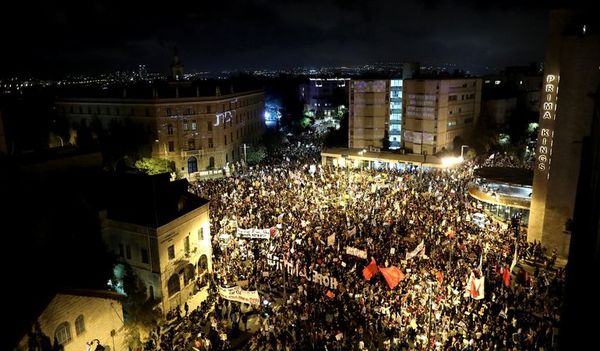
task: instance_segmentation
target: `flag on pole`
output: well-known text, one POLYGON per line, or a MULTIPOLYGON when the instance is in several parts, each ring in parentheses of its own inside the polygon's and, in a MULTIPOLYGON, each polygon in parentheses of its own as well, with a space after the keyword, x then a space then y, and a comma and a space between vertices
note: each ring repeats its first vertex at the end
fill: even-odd
POLYGON ((369 281, 379 270, 377 265, 374 259, 372 259, 370 263, 363 269, 363 276, 365 280, 369 281))
POLYGON ((380 267, 379 269, 384 277, 390 289, 394 289, 399 283, 401 281, 405 278, 405 276, 401 270, 397 267, 394 266, 387 268, 382 268, 380 267))
POLYGON ((515 250, 512 262, 510 266, 510 272, 511 274, 513 270, 517 263, 517 259, 518 245, 515 239, 515 250))

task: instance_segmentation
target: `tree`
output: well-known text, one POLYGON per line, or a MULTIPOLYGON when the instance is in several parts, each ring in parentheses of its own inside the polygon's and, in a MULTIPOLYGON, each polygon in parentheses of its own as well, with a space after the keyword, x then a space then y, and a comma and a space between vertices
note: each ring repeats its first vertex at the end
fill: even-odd
POLYGON ((123 286, 127 297, 123 306, 124 307, 126 334, 126 343, 133 349, 138 349, 141 345, 141 335, 146 334, 154 325, 160 317, 160 313, 154 309, 154 301, 147 297, 145 285, 135 273, 130 265, 124 264, 125 273, 123 279, 123 286))
POLYGON ((135 162, 135 167, 140 170, 150 175, 153 175, 163 173, 169 173, 175 171, 174 167, 171 161, 165 159, 157 158, 143 158, 135 162))
POLYGON ((265 158, 267 157, 267 149, 264 145, 260 144, 256 145, 253 145, 247 148, 246 153, 246 161, 250 164, 255 164, 260 162, 265 158))

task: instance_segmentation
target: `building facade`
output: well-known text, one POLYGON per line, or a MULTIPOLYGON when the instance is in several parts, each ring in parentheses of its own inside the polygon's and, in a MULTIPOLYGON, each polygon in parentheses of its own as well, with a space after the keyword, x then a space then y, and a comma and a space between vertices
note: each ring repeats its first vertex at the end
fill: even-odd
MULTIPOLYGON (((57 100, 56 107, 57 116, 66 118, 73 130, 83 125, 95 129, 96 135, 101 131, 110 132, 113 126, 127 120, 133 123, 145 132, 146 137, 141 146, 142 156, 162 158, 174 162, 177 169, 187 176, 192 177, 199 171, 209 169, 218 169, 243 158, 242 144, 259 140, 265 129, 263 117, 264 105, 264 93, 261 89, 225 95, 184 97, 178 91, 173 98, 160 98, 156 95, 152 98, 69 98, 57 100)), ((70 142, 76 142, 76 137, 70 142)))
MULTIPOLYGON (((114 252, 120 261, 129 264, 146 287, 148 298, 159 301, 164 313, 184 304, 189 298, 198 293, 198 282, 202 282, 201 287, 205 286, 208 281, 207 273, 212 271, 212 252, 209 219, 209 203, 187 192, 187 182, 181 186, 169 182, 168 175, 160 175, 151 180, 151 187, 160 189, 144 198, 142 194, 144 190, 152 192, 149 186, 144 186, 129 192, 125 196, 135 197, 139 199, 128 202, 123 198, 115 198, 111 201, 121 202, 110 207, 102 222, 103 237, 109 249, 114 252), (141 210, 136 214, 129 214, 127 208, 137 205, 141 210), (151 203, 143 208, 142 201, 151 203)), ((123 191, 137 181, 149 185, 145 180, 130 179, 116 188, 123 191)))
POLYGON ((384 139, 389 122, 389 102, 390 80, 352 80, 350 85, 349 96, 349 148, 382 148, 384 139))
POLYGON ((340 111, 347 103, 341 100, 347 100, 350 78, 309 78, 308 82, 300 85, 300 98, 305 102, 304 111, 309 112, 318 117, 324 117, 337 116, 340 111))
POLYGON ((533 194, 528 232, 528 241, 540 241, 550 250, 556 250, 559 256, 567 257, 569 251, 570 235, 571 229, 569 223, 573 217, 576 191, 582 152, 581 142, 585 136, 590 134, 594 107, 593 95, 600 87, 600 71, 598 67, 600 60, 600 34, 592 18, 587 20, 582 15, 564 11, 556 11, 551 14, 545 56, 542 95, 540 104, 538 136, 536 150, 536 160, 533 187, 533 194))
POLYGON ((403 107, 404 114, 402 122, 403 135, 402 144, 405 150, 413 153, 431 155, 444 150, 453 150, 456 142, 462 139, 471 132, 479 119, 481 107, 481 93, 482 83, 480 79, 417 79, 413 80, 405 80, 403 88, 404 92, 403 107))
POLYGON ((121 301, 125 296, 109 291, 79 290, 60 292, 51 301, 39 316, 29 332, 21 340, 18 347, 20 351, 44 349, 42 345, 49 342, 52 346, 56 341, 64 351, 79 351, 86 350, 86 343, 97 340, 93 345, 99 344, 112 351, 125 351, 130 349, 124 343, 125 338, 123 309, 121 301))

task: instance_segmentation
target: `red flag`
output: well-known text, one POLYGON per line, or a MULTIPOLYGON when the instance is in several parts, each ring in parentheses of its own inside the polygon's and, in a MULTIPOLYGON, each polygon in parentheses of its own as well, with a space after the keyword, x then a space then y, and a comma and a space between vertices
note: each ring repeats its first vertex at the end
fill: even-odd
POLYGON ((470 291, 471 297, 476 299, 478 296, 478 292, 476 287, 475 284, 474 280, 471 280, 471 281, 470 291))
POLYGON ((504 267, 506 268, 503 268, 503 280, 506 287, 510 287, 510 271, 508 267, 504 267))
POLYGON ((379 270, 377 265, 374 259, 372 259, 369 265, 364 268, 362 273, 365 280, 369 281, 379 270))
POLYGON ((336 295, 330 290, 328 290, 326 294, 326 296, 330 299, 334 299, 332 298, 336 295))
POLYGON ((394 266, 387 268, 379 268, 390 288, 391 289, 395 288, 399 283, 401 281, 405 278, 405 276, 401 270, 397 267, 394 266))

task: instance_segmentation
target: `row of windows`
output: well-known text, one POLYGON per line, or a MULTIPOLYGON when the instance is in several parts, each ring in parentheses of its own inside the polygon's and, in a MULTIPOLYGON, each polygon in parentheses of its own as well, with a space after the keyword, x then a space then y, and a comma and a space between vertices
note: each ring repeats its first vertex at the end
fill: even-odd
MULTIPOLYGON (((129 260, 133 259, 132 258, 130 245, 123 245, 121 242, 119 245, 119 255, 121 258, 125 258, 129 260)), ((140 254, 141 262, 145 264, 149 264, 149 256, 148 249, 146 248, 140 248, 140 254)))
MULTIPOLYGON (((228 139, 228 135, 224 135, 224 144, 225 146, 233 142, 237 139, 244 137, 251 131, 256 130, 256 123, 253 125, 249 125, 237 130, 235 134, 236 139, 234 139, 234 133, 230 132, 228 139)), ((202 149, 201 145, 196 143, 196 139, 191 138, 187 140, 187 150, 191 150, 202 149)), ((172 152, 176 151, 175 141, 168 141, 168 151, 172 152)), ((207 145, 209 149, 214 148, 214 141, 212 137, 207 138, 207 145)), ((168 126, 168 131, 173 127, 168 126)))
MULTIPOLYGON (((196 120, 184 120, 182 123, 182 129, 185 131, 191 130, 192 131, 196 131, 198 126, 197 125, 196 120)), ((241 114, 235 116, 236 125, 237 124, 241 123, 246 116, 246 121, 257 116, 257 111, 252 111, 245 115, 241 114)), ((173 136, 175 129, 173 124, 169 123, 167 126, 167 134, 173 136)), ((207 127, 207 131, 211 132, 213 129, 213 121, 207 121, 206 123, 207 127)), ((228 123, 222 123, 225 130, 227 125, 232 126, 234 119, 230 119, 228 123)))
MULTIPOLYGON (((55 330, 55 338, 60 345, 64 345, 72 340, 70 324, 66 321, 57 326, 55 330)), ((75 320, 75 325, 76 333, 77 337, 85 332, 85 324, 83 315, 79 315, 75 320)))
POLYGON ((196 105, 196 108, 206 107, 204 109, 196 111, 196 109, 189 107, 182 109, 167 107, 165 111, 166 116, 191 115, 198 113, 207 113, 231 111, 236 109, 254 104, 263 100, 259 98, 252 98, 250 99, 236 99, 235 101, 231 101, 227 103, 223 103, 219 106, 222 108, 214 108, 213 110, 214 105, 196 105))
MULTIPOLYGON (((71 105, 69 108, 69 113, 74 114, 82 114, 86 113, 89 115, 97 114, 95 115, 112 115, 119 116, 123 113, 124 116, 136 116, 136 109, 132 107, 128 108, 124 107, 111 107, 109 106, 105 107, 95 106, 97 107, 88 106, 84 110, 84 106, 78 106, 71 105)), ((151 112, 149 108, 145 108, 144 115, 149 117, 151 112)), ((65 106, 60 106, 58 110, 64 114, 66 110, 65 106)))
MULTIPOLYGON (((184 239, 184 250, 185 254, 189 254, 190 250, 190 237, 191 233, 189 233, 184 239)), ((171 260, 175 259, 175 244, 168 246, 168 259, 171 260)), ((204 231, 202 226, 198 231, 197 233, 198 241, 203 241, 204 239, 204 231)))
MULTIPOLYGON (((460 99, 461 101, 473 99, 475 98, 475 93, 470 93, 472 94, 463 94, 459 95, 462 97, 460 99)), ((458 101, 458 95, 449 95, 448 98, 448 102, 457 101, 458 101)))

